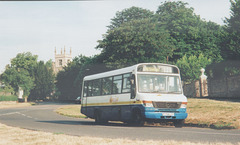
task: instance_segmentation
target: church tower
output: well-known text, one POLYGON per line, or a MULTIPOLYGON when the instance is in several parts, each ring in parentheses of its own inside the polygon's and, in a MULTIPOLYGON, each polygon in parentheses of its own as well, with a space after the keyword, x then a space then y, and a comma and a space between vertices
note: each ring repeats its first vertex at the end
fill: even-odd
POLYGON ((61 53, 59 54, 57 54, 56 46, 55 49, 55 62, 53 63, 54 73, 56 74, 63 69, 64 66, 67 66, 68 63, 72 61, 72 51, 70 47, 70 53, 68 54, 66 53, 66 49, 64 45, 64 51, 63 53, 61 48, 61 53))

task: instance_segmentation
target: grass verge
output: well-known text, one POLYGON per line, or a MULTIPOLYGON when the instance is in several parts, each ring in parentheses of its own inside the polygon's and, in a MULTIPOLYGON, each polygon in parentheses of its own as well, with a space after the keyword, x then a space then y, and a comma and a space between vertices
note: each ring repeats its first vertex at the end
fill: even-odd
POLYGON ((1 101, 0 104, 0 109, 10 108, 25 107, 30 106, 35 104, 33 103, 19 103, 16 101, 1 101))
POLYGON ((188 117, 186 120, 186 125, 191 126, 203 127, 207 127, 217 129, 240 129, 240 104, 239 102, 221 101, 206 99, 188 99, 188 105, 187 107, 188 117))
POLYGON ((69 105, 67 106, 66 106, 59 108, 56 110, 55 111, 59 114, 70 117, 81 118, 86 118, 86 116, 80 113, 81 106, 79 105, 69 105))
MULTIPOLYGON (((188 100, 188 105, 187 110, 188 114, 188 118, 186 119, 185 126, 198 127, 210 128, 217 129, 240 129, 240 103, 238 102, 219 101, 207 99, 199 99, 191 98, 189 99, 188 100)), ((56 112, 60 114, 72 117, 85 118, 85 116, 84 115, 80 113, 80 105, 69 105, 71 106, 67 106, 57 109, 56 112)))

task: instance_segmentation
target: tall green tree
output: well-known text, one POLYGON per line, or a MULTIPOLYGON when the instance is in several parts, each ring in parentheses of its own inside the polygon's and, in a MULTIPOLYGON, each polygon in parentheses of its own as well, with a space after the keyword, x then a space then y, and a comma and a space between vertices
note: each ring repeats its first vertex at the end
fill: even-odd
POLYGON ((102 72, 107 70, 105 66, 106 65, 102 63, 102 58, 101 58, 98 56, 88 57, 81 55, 76 57, 75 57, 72 62, 67 65, 63 70, 58 73, 56 80, 56 86, 58 90, 60 93, 59 99, 62 100, 73 100, 77 97, 81 95, 82 83, 83 79, 85 76, 93 74, 102 72))
POLYGON ((16 93, 19 89, 20 86, 24 91, 24 96, 28 96, 29 95, 31 90, 34 86, 34 81, 28 72, 28 71, 22 68, 18 68, 10 67, 11 68, 7 68, 1 76, 1 80, 3 81, 5 85, 7 85, 11 86, 14 90, 16 93))
POLYGON ((104 63, 113 68, 119 68, 130 65, 143 62, 166 62, 168 57, 172 56, 173 52, 175 48, 170 42, 168 33, 164 31, 156 31, 156 24, 150 19, 142 19, 140 20, 132 20, 128 22, 123 23, 121 26, 108 31, 103 40, 98 41, 97 49, 101 49, 101 55, 105 58, 104 63))
POLYGON ((41 61, 39 62, 38 62, 36 66, 35 66, 33 71, 34 81, 35 86, 34 87, 31 91, 31 93, 29 97, 29 99, 36 100, 43 100, 50 96, 54 89, 54 82, 55 78, 52 67, 49 64, 52 62, 43 63, 45 62, 41 61))
POLYGON ((111 19, 111 25, 107 28, 113 29, 121 26, 123 23, 128 22, 132 20, 140 20, 153 17, 154 15, 154 13, 149 10, 137 7, 133 7, 135 6, 132 7, 127 9, 125 9, 116 13, 115 17, 111 19))
POLYGON ((240 0, 230 0, 231 4, 230 11, 230 18, 226 18, 225 22, 226 24, 226 29, 225 29, 227 33, 225 39, 224 44, 225 48, 223 48, 223 53, 225 53, 225 57, 228 59, 240 60, 240 0))
POLYGON ((36 55, 32 55, 32 53, 28 52, 23 52, 25 53, 21 53, 17 54, 17 56, 11 60, 11 67, 15 68, 19 68, 17 69, 21 68, 27 70, 30 74, 31 76, 34 67, 37 63, 38 56, 36 55))
POLYGON ((44 98, 52 92, 53 92, 53 87, 54 79, 51 62, 50 61, 45 64, 42 61, 38 62, 37 60, 38 56, 37 55, 33 55, 29 52, 25 52, 27 53, 21 53, 17 54, 17 56, 11 60, 11 64, 7 66, 5 71, 4 72, 1 76, 1 80, 3 81, 5 85, 9 85, 14 89, 15 93, 18 92, 20 86, 24 91, 24 94, 26 97, 31 96, 30 98, 35 98, 40 99, 44 98))
POLYGON ((157 22, 158 29, 161 30, 163 29, 168 31, 171 37, 171 40, 176 47, 176 49, 171 60, 176 61, 181 58, 185 55, 189 56, 194 55, 198 55, 202 53, 206 56, 214 61, 218 61, 222 60, 222 59, 219 47, 221 41, 220 36, 222 35, 223 31, 222 27, 212 22, 207 22, 201 19, 200 16, 196 15, 193 8, 188 8, 187 6, 188 4, 180 1, 176 2, 167 1, 160 5, 155 15, 155 19, 157 22))

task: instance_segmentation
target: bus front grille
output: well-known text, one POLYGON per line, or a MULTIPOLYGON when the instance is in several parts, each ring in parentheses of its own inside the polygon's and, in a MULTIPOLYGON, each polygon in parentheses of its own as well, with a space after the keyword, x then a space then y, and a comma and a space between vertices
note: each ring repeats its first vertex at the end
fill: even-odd
POLYGON ((155 108, 163 108, 172 109, 176 109, 180 108, 181 104, 181 102, 153 102, 154 109, 155 108))

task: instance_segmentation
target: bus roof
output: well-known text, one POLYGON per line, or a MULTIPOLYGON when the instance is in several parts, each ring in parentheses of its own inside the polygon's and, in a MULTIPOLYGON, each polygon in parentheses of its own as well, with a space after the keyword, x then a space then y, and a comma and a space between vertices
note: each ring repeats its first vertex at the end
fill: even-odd
POLYGON ((178 67, 174 65, 159 63, 141 63, 131 66, 119 69, 106 72, 96 74, 87 76, 84 77, 84 80, 92 80, 101 78, 113 76, 122 74, 126 73, 130 73, 135 72, 138 67, 138 66, 143 65, 157 65, 166 66, 178 68, 176 69, 179 71, 178 67))

